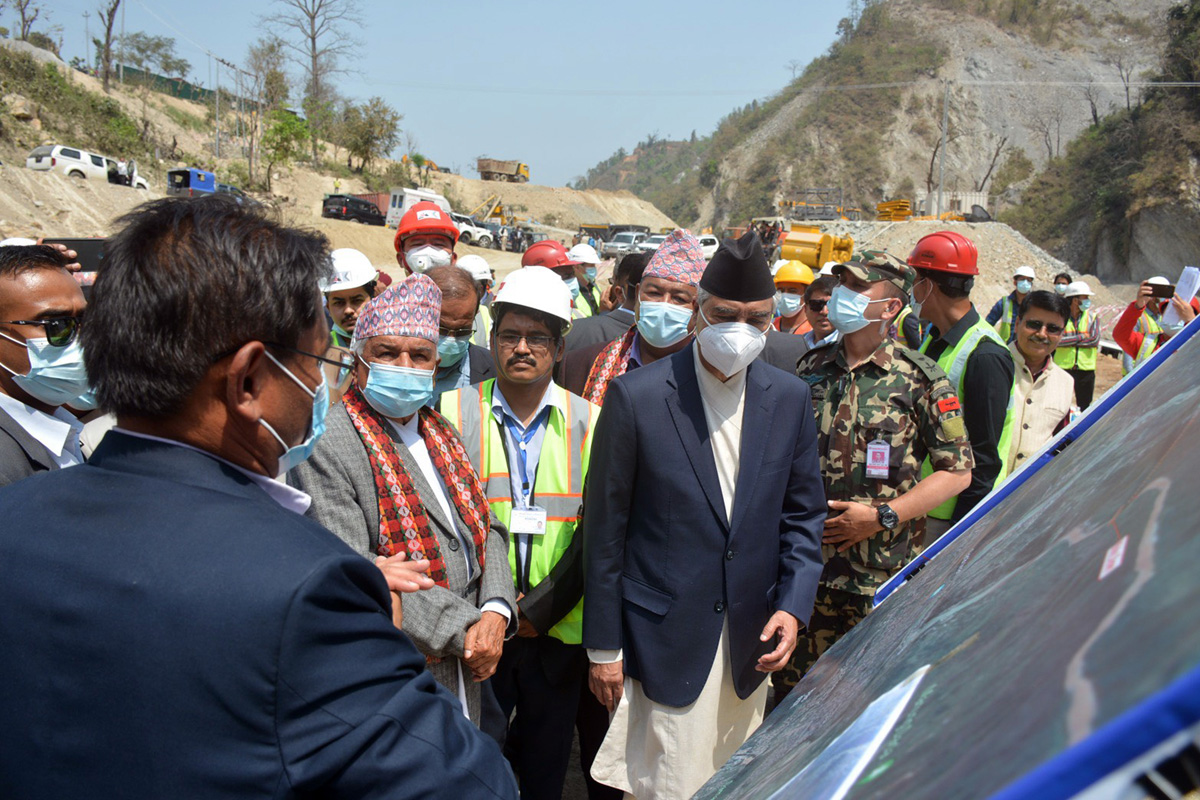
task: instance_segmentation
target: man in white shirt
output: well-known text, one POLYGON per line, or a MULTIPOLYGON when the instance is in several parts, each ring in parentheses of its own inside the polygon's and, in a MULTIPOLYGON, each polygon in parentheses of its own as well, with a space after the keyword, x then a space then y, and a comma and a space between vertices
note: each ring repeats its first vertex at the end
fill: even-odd
POLYGON ((1052 356, 1063 334, 1070 310, 1069 300, 1053 292, 1040 290, 1029 293, 1020 304, 1012 341, 1009 346, 1016 364, 1014 406, 1015 417, 1011 448, 1008 456, 1007 469, 1010 473, 1027 458, 1033 455, 1070 421, 1070 414, 1076 403, 1073 377, 1054 362, 1052 356))
POLYGON ((86 304, 81 289, 66 268, 67 259, 57 250, 47 246, 0 246, 0 486, 12 483, 37 472, 68 467, 82 462, 78 438, 83 425, 62 405, 77 398, 88 388, 78 338, 79 324, 86 304))

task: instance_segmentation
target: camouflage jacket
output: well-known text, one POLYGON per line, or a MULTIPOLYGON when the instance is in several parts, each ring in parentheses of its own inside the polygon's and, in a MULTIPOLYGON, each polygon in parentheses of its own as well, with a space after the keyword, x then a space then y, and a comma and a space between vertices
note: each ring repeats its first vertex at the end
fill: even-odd
MULTIPOLYGON (((810 387, 817 420, 819 452, 827 499, 878 505, 905 494, 919 482, 923 460, 928 456, 935 470, 973 469, 973 459, 956 393, 934 360, 886 339, 867 360, 851 371, 847 366, 842 343, 816 348, 805 355, 798 364, 799 375, 810 387), (888 478, 867 477, 867 445, 876 440, 888 444, 888 478)), ((915 555, 913 541, 924 533, 925 518, 908 521, 893 531, 882 530, 840 554, 834 546, 822 546, 826 566, 821 581, 831 588, 870 595, 915 555)))

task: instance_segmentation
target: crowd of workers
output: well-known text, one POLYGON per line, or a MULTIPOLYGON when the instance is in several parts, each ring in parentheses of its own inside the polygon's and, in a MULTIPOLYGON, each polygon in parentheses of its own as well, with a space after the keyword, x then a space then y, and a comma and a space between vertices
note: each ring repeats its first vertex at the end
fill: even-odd
MULTIPOLYGON (((878 587, 964 516, 1092 400, 1100 335, 1087 284, 1061 273, 1045 291, 1029 266, 1014 272, 1014 290, 982 318, 971 300, 980 257, 972 240, 952 230, 926 235, 904 259, 873 250, 814 272, 796 261, 769 265, 756 233, 724 242, 709 260, 689 231, 673 231, 654 253, 625 256, 602 291, 594 247, 537 241, 501 283, 482 257, 456 255, 457 226, 437 205, 419 202, 403 216, 394 240, 401 279, 388 285, 366 257, 222 199, 153 201, 122 219, 87 303, 70 270, 71 252, 29 243, 0 247, 0 424, 1 601, 12 610, 0 624, 0 773, 14 796, 123 795, 208 797, 237 790, 278 795, 561 797, 577 732, 589 797, 688 798, 734 753, 825 651, 869 613, 878 587)), ((1137 367, 1197 313, 1152 278, 1118 320, 1113 335, 1137 367)))

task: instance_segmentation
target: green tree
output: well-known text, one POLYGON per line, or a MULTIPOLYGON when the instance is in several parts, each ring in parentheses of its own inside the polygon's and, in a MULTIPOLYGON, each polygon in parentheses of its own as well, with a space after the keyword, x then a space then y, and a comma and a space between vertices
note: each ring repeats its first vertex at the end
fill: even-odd
POLYGON ((345 139, 343 143, 350 156, 358 158, 360 162, 358 169, 360 173, 374 160, 385 157, 398 145, 400 138, 399 123, 403 116, 378 96, 370 98, 364 105, 350 107, 346 118, 345 139))
POLYGON ((190 72, 191 66, 187 60, 177 56, 175 52, 176 43, 172 37, 152 36, 138 30, 119 38, 120 46, 128 64, 146 72, 157 71, 165 75, 184 77, 190 72))
POLYGON ((262 150, 267 162, 266 172, 268 193, 272 191, 272 173, 275 166, 285 166, 302 154, 310 135, 306 122, 294 114, 285 110, 274 110, 267 116, 267 126, 262 138, 262 150))

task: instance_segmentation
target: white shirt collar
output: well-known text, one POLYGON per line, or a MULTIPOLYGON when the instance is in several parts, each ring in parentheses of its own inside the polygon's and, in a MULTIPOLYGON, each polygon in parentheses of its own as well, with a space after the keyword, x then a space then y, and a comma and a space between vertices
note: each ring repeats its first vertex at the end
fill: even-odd
POLYGON ((309 495, 276 479, 248 470, 210 452, 180 441, 132 431, 117 426, 114 430, 128 436, 179 447, 200 453, 224 464, 242 474, 265 491, 270 498, 285 509, 301 515, 307 511, 313 500, 309 495))
MULTIPOLYGON (((554 390, 555 383, 551 381, 547 385, 546 389, 539 403, 538 408, 534 415, 535 419, 545 407, 549 406, 558 409, 564 416, 567 412, 565 396, 559 396, 554 390)), ((519 418, 512 410, 502 393, 498 381, 493 384, 493 392, 491 406, 494 414, 500 411, 519 423, 519 418)), ((496 418, 503 419, 498 413, 496 418)))
POLYGON ((51 415, 32 407, 4 393, 0 393, 0 408, 11 417, 33 438, 41 444, 59 460, 70 454, 74 455, 76 464, 82 462, 78 447, 79 437, 84 425, 63 407, 57 407, 51 415))
POLYGON ((726 381, 722 381, 710 372, 701 361, 698 341, 693 346, 693 361, 703 395, 706 394, 711 398, 715 399, 724 397, 728 400, 740 395, 744 392, 747 371, 745 367, 726 381))

